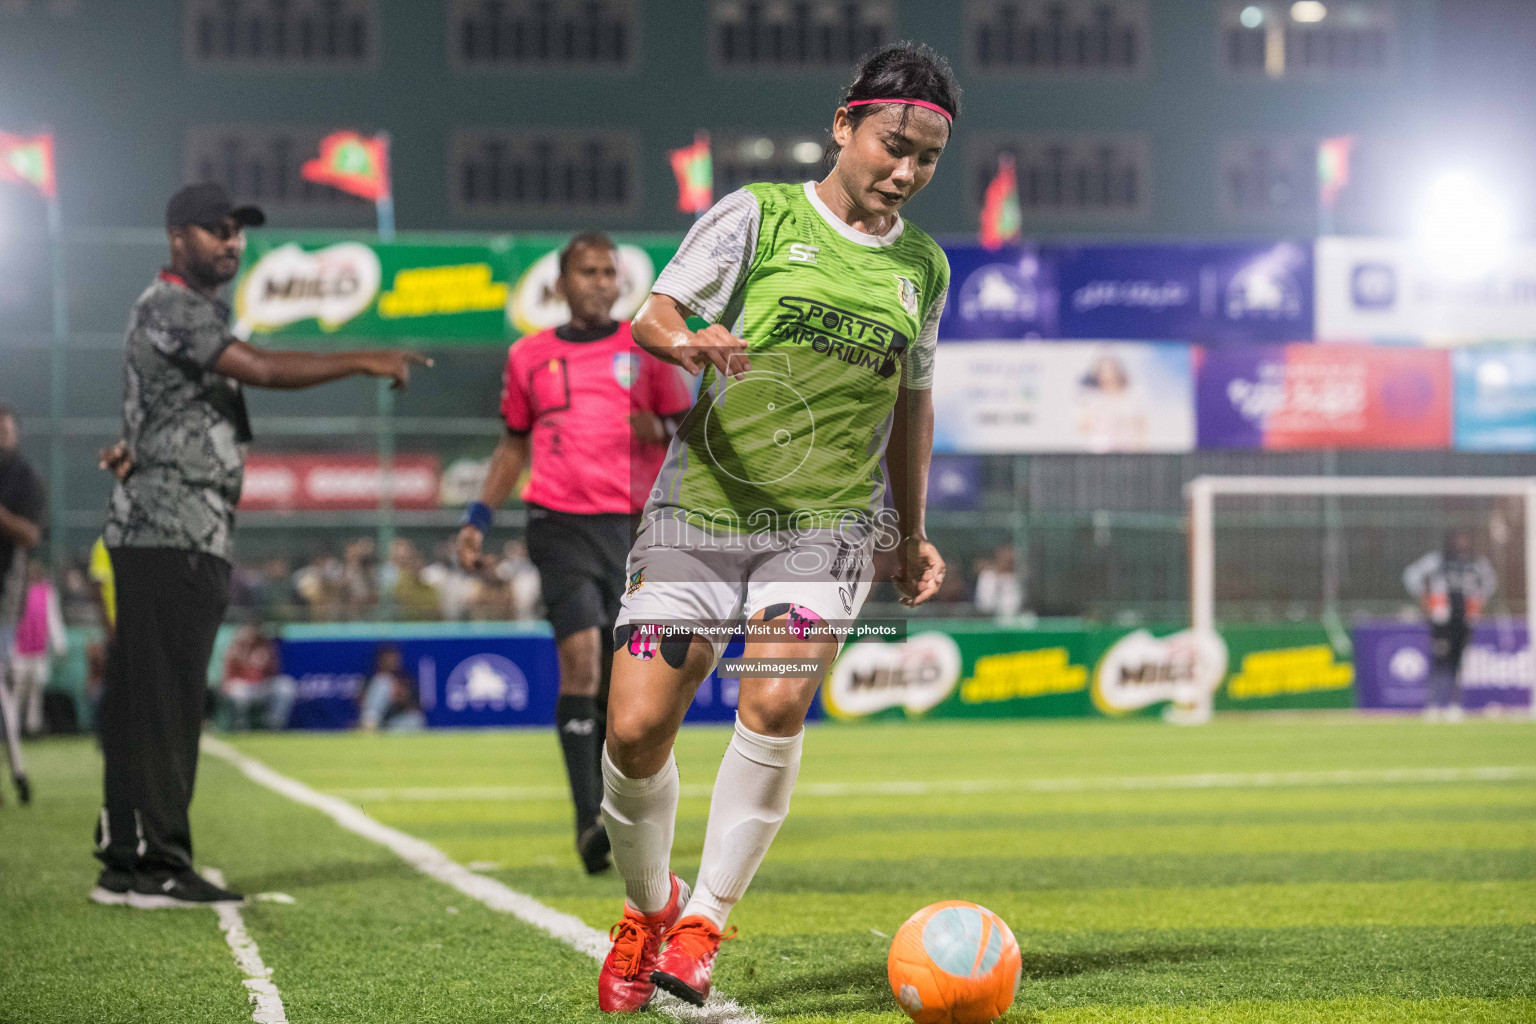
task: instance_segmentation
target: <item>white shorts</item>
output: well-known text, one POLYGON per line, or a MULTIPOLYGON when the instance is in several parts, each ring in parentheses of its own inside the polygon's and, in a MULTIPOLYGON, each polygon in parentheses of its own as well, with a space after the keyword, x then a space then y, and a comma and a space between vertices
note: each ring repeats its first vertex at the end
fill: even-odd
POLYGON ((789 530, 760 534, 714 535, 675 517, 651 516, 643 524, 627 559, 627 587, 615 625, 651 624, 694 629, 712 643, 717 663, 730 639, 731 631, 765 609, 787 604, 832 623, 850 623, 857 618, 872 586, 873 533, 866 525, 810 530, 789 530))

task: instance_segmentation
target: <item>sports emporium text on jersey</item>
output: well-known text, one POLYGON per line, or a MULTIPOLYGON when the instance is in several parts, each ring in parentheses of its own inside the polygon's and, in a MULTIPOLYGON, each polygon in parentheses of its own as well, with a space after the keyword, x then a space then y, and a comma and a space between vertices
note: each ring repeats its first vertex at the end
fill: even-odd
POLYGON ((777 304, 788 312, 779 313, 770 333, 772 337, 798 344, 809 343, 813 351, 826 353, 851 365, 873 368, 879 376, 888 378, 895 374, 897 355, 906 349, 910 341, 906 334, 891 326, 863 315, 833 306, 818 300, 794 296, 781 296, 777 304))

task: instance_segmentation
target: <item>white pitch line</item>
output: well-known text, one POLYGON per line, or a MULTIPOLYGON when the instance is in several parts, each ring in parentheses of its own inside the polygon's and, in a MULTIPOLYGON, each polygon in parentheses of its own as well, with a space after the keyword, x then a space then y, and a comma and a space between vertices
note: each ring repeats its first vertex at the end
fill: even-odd
MULTIPOLYGON (((257 946, 246 929, 238 906, 229 904, 215 906, 219 925, 233 954, 237 965, 246 976, 243 983, 249 994, 249 1001, 256 1006, 251 1018, 254 1024, 288 1024, 285 1010, 278 990, 272 980, 272 969, 264 965, 257 946)), ((215 868, 205 868, 201 871, 207 879, 222 888, 226 886, 226 881, 221 871, 215 868)))
MULTIPOLYGON (((493 879, 470 871, 427 842, 379 822, 341 798, 319 792, 293 778, 287 777, 221 741, 205 735, 202 739, 202 750, 231 764, 251 780, 301 804, 321 811, 342 827, 386 847, 421 872, 496 910, 509 913, 597 960, 605 958, 612 944, 605 933, 591 927, 578 917, 556 910, 493 879)), ((658 1007, 674 1017, 695 1024, 765 1024, 762 1017, 719 995, 712 995, 704 1008, 696 1008, 658 992, 658 1007)))
MULTIPOLYGON (((1462 768, 1417 768, 1241 773, 1208 773, 1187 775, 1079 777, 1075 778, 883 781, 839 783, 800 783, 794 797, 913 796, 1012 793, 1035 793, 1266 788, 1315 788, 1356 785, 1536 781, 1536 767, 1485 766, 1462 768)), ((362 802, 412 802, 569 800, 569 790, 558 787, 420 787, 336 789, 334 795, 362 802)), ((682 797, 708 797, 713 789, 708 785, 683 785, 682 797)))

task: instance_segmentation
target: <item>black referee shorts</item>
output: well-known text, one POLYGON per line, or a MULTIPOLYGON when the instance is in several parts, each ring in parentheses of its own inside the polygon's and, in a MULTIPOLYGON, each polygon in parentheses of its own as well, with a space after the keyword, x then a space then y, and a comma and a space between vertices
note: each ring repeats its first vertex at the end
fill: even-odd
POLYGON ((530 505, 526 541, 530 559, 540 573, 543 599, 557 642, 590 627, 599 628, 606 649, 624 592, 626 562, 639 517, 623 514, 571 514, 530 505))

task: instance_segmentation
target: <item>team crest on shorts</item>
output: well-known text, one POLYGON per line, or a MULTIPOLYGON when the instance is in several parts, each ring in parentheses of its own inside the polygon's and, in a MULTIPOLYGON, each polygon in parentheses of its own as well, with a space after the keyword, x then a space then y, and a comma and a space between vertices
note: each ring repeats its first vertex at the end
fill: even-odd
POLYGON ((907 278, 900 275, 893 275, 896 280, 897 297, 905 311, 910 315, 916 317, 919 310, 919 291, 915 284, 907 278))
POLYGON ((628 584, 626 591, 626 597, 634 595, 644 584, 644 579, 645 567, 643 566, 630 574, 628 584))
POLYGON ((639 365, 639 357, 633 353, 618 353, 613 356, 612 371, 615 379, 620 386, 627 389, 631 387, 638 373, 639 365))

